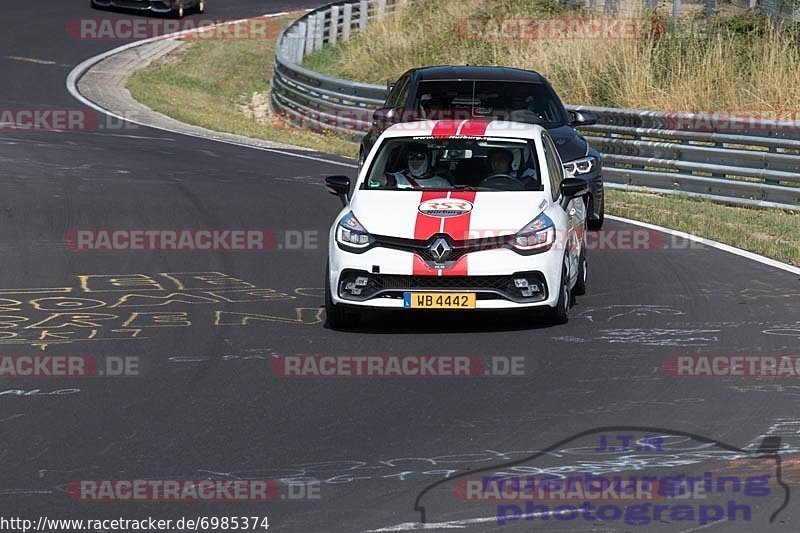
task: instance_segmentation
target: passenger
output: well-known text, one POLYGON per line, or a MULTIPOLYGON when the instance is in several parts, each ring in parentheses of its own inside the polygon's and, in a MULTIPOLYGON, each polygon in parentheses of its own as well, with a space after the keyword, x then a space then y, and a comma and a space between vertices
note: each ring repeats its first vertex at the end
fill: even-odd
POLYGON ((407 169, 393 174, 398 188, 451 188, 452 184, 447 178, 439 175, 432 169, 431 156, 426 146, 422 144, 412 144, 408 146, 406 156, 408 165, 407 169))

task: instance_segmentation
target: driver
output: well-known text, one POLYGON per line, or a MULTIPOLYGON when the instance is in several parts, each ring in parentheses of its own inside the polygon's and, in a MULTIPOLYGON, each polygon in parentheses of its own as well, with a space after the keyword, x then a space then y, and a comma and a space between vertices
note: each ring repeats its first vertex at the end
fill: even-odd
POLYGON ((529 168, 524 171, 521 175, 512 169, 512 164, 514 157, 513 153, 509 150, 504 148, 493 148, 488 151, 488 155, 491 171, 489 176, 500 175, 506 175, 517 179, 526 187, 537 178, 534 170, 529 168))
POLYGON ((424 144, 418 143, 412 143, 407 147, 406 156, 408 165, 407 169, 392 174, 396 182, 397 188, 449 188, 453 186, 447 178, 437 175, 431 167, 431 155, 428 149, 424 144))

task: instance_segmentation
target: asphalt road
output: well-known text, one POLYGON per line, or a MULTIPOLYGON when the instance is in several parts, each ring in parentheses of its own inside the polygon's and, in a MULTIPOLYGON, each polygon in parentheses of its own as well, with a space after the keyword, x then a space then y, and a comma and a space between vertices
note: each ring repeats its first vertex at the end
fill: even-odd
MULTIPOLYGON (((455 499, 448 478, 471 470, 578 473, 588 470, 626 475, 719 473, 772 476, 769 496, 749 496, 752 519, 707 527, 719 531, 792 531, 798 528, 798 503, 790 501, 770 526, 768 519, 785 499, 775 482, 775 460, 757 459, 751 463, 714 441, 753 452, 765 436, 781 436, 783 481, 791 486, 798 480, 800 444, 799 387, 791 378, 677 378, 663 370, 668 356, 704 354, 771 355, 796 354, 800 340, 800 285, 796 275, 711 248, 678 246, 646 251, 597 251, 590 256, 589 292, 578 300, 569 325, 543 328, 516 316, 384 317, 355 332, 325 330, 320 320, 327 228, 340 206, 320 185, 324 176, 343 172, 340 166, 142 128, 112 131, 31 132, 0 130, 0 307, 0 353, 140 357, 140 377, 6 378, 0 384, 0 509, 1 517, 104 518, 268 516, 272 531, 365 531, 418 522, 416 496, 433 482, 446 481, 422 497, 428 521, 472 530, 691 531, 699 521, 665 516, 646 527, 581 519, 519 520, 500 528, 493 517, 498 506, 455 499), (524 357, 525 376, 411 379, 296 379, 277 377, 269 367, 274 354, 362 355, 464 355, 524 357), (318 232, 317 249, 258 252, 73 252, 63 242, 71 228, 250 228, 318 232), (319 482, 319 499, 264 502, 123 502, 77 501, 65 489, 75 479, 143 479, 265 478, 287 480, 319 482), (557 446, 544 457, 525 458, 571 436, 605 426, 647 426, 698 435, 666 438, 658 448, 602 450, 599 432, 557 446)), ((64 28, 74 18, 129 16, 89 10, 87 1, 46 0, 5 4, 0 42, 0 109, 79 109, 63 83, 72 66, 121 42, 74 40, 64 28)), ((212 1, 208 16, 237 17, 306 6, 315 2, 212 1)), ((648 431, 598 430, 612 443, 620 436, 648 431)), ((608 229, 632 229, 620 222, 609 222, 608 229)))

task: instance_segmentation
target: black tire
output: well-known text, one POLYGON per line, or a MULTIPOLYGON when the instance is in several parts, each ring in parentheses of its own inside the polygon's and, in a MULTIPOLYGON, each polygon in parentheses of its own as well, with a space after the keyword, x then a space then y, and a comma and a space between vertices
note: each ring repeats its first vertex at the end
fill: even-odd
POLYGON ((576 283, 572 290, 572 295, 584 295, 586 292, 586 284, 588 272, 588 267, 585 248, 584 247, 579 258, 579 269, 576 283))
POLYGON ((604 195, 601 199, 599 212, 598 212, 596 218, 594 211, 594 201, 592 198, 589 206, 587 216, 587 225, 588 229, 594 231, 598 231, 602 228, 604 221, 604 195))
POLYGON ((547 319, 550 324, 556 325, 560 325, 568 323, 569 317, 569 310, 571 306, 571 292, 568 285, 569 280, 566 261, 562 267, 561 284, 559 288, 559 298, 555 308, 549 308, 546 313, 547 319))
POLYGON ((360 318, 357 312, 335 305, 332 300, 331 293, 331 289, 329 283, 329 267, 326 266, 325 295, 325 299, 326 327, 333 329, 347 329, 355 326, 359 323, 360 318))

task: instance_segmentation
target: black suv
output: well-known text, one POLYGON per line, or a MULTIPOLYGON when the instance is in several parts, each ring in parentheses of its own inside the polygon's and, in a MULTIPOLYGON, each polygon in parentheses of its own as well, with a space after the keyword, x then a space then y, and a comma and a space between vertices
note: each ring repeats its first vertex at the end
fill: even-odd
POLYGON ((362 162, 382 132, 393 124, 415 120, 473 118, 482 117, 538 123, 547 129, 554 141, 564 166, 575 175, 586 178, 590 185, 590 194, 587 200, 587 224, 590 229, 597 230, 602 227, 604 216, 604 201, 601 157, 574 128, 578 126, 595 124, 597 118, 592 112, 567 111, 547 80, 536 72, 512 68, 488 66, 434 66, 408 70, 397 82, 389 85, 389 92, 384 106, 374 112, 372 126, 362 141, 359 162, 362 162))

